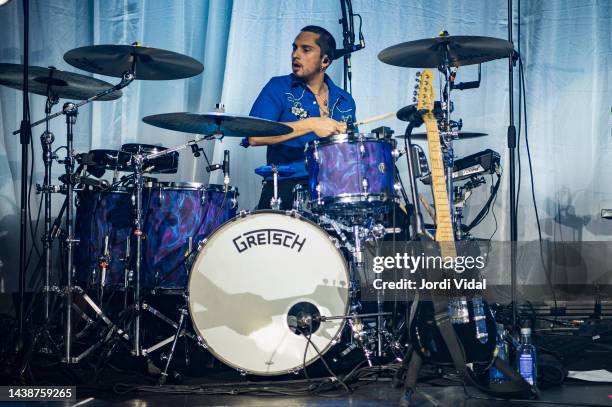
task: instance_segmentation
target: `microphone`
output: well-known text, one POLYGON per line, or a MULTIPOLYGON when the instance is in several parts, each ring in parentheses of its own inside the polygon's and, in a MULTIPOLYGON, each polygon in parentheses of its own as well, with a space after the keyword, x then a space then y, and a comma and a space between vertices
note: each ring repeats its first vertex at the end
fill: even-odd
POLYGON ((224 150, 223 170, 224 176, 224 180, 223 182, 226 189, 226 191, 230 181, 230 154, 229 150, 224 150))
POLYGON ((362 39, 359 44, 355 44, 351 45, 347 48, 339 49, 334 50, 333 60, 339 59, 340 58, 344 56, 365 48, 365 43, 362 39))

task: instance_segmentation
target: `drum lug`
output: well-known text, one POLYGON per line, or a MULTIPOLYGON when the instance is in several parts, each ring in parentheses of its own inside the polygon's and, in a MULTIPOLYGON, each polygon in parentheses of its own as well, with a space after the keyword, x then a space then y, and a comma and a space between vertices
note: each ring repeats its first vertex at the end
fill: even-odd
POLYGON ((246 376, 248 372, 242 369, 237 369, 237 370, 241 376, 246 376))
POLYGON ((320 184, 317 184, 315 190, 316 188, 317 198, 317 203, 318 205, 322 205, 321 194, 321 189, 322 189, 320 184))
POLYGON ((208 239, 209 238, 204 238, 198 243, 197 252, 198 250, 198 254, 206 243, 207 243, 208 239))
POLYGON ((393 148, 391 155, 392 153, 392 157, 397 158, 395 159, 399 158, 400 154, 400 152, 396 147, 394 150, 393 148))
POLYGON ((365 146, 363 143, 363 141, 360 141, 359 148, 360 153, 362 157, 365 156, 366 151, 365 146))
POLYGON ((401 184, 399 182, 395 182, 397 183, 394 183, 393 187, 395 191, 395 192, 399 192, 401 189, 401 184))
POLYGON ((245 210, 241 210, 240 212, 239 210, 238 217, 243 218, 244 218, 251 213, 249 212, 251 211, 245 210))
POLYGON ((369 184, 367 178, 363 178, 362 183, 363 193, 366 194, 368 193, 369 188, 369 184))

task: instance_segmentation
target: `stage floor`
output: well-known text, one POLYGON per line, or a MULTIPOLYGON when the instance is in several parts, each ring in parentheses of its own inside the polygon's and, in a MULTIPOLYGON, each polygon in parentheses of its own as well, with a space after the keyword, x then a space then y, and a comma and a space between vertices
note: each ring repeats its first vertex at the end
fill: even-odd
MULTIPOLYGON (((318 396, 297 397, 293 396, 203 395, 172 395, 145 393, 131 394, 127 396, 120 396, 111 392, 89 391, 84 392, 77 390, 78 398, 76 403, 41 403, 35 405, 74 405, 92 407, 112 406, 135 407, 200 406, 297 407, 334 407, 339 406, 368 407, 397 406, 402 393, 402 389, 392 389, 388 383, 379 382, 366 385, 355 390, 352 394, 334 398, 318 396)), ((612 384, 598 385, 575 383, 568 383, 564 386, 541 391, 541 398, 534 403, 519 401, 493 400, 471 388, 467 392, 469 396, 465 396, 462 386, 449 386, 441 387, 422 384, 413 402, 413 406, 468 406, 472 407, 497 406, 551 406, 555 405, 576 406, 612 406, 612 384), (473 397, 483 397, 488 399, 478 399, 473 397)))

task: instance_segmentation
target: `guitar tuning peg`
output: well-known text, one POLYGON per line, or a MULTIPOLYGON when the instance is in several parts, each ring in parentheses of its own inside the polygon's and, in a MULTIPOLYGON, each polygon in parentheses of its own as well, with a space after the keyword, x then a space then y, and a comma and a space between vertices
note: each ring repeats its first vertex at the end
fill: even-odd
POLYGON ((418 72, 417 70, 416 75, 417 78, 421 76, 421 72, 419 70, 418 72))
POLYGON ((415 97, 413 97, 412 100, 413 103, 417 103, 417 98, 415 97))
POLYGON ((417 96, 418 95, 418 91, 416 89, 413 93, 414 96, 417 96))

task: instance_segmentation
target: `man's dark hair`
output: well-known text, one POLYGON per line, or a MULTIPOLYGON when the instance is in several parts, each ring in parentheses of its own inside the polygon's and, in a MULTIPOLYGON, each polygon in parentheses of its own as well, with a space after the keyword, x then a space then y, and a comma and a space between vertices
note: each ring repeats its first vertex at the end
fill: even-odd
POLYGON ((308 25, 301 29, 301 32, 311 32, 319 35, 315 42, 321 49, 321 56, 327 55, 331 62, 334 58, 334 53, 336 48, 336 44, 335 40, 331 34, 325 29, 319 26, 312 25, 308 25))

